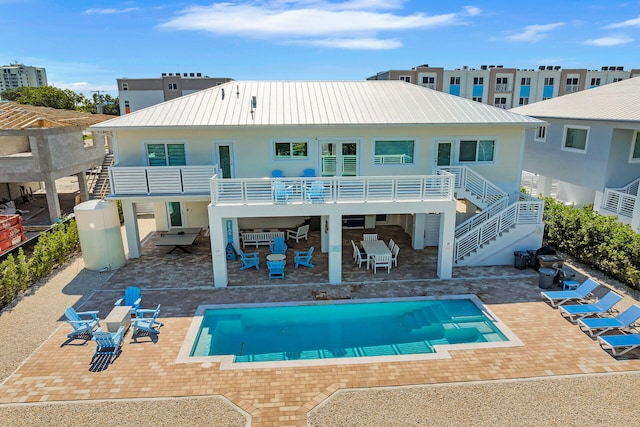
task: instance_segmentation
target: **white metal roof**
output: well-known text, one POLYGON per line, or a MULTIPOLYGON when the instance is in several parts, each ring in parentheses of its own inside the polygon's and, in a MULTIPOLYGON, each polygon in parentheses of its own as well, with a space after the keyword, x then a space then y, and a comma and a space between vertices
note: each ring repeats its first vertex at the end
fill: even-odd
POLYGON ((536 119, 401 81, 233 81, 143 109, 93 126, 94 130, 128 128, 189 126, 194 127, 220 126, 361 125, 424 124, 535 124, 541 122, 536 119), (255 108, 251 107, 255 96, 255 108))
POLYGON ((614 121, 640 121, 640 77, 636 77, 594 88, 512 109, 510 111, 521 114, 545 118, 559 118, 614 121))

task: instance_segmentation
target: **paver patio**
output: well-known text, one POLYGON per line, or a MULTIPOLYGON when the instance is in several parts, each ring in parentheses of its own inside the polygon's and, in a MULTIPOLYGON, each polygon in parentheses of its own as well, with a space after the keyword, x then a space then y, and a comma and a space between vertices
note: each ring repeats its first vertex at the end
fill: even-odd
MULTIPOLYGON (((314 255, 315 269, 288 267, 285 281, 268 281, 264 259, 267 249, 261 249, 261 268, 240 272, 238 260, 229 264, 230 287, 223 289, 212 288, 210 248, 205 238, 190 255, 177 251, 167 256, 166 249, 154 246, 154 235, 143 245, 143 256, 116 271, 97 292, 83 299, 82 309, 98 309, 103 319, 126 286, 140 286, 143 296, 142 305, 150 308, 162 303, 160 320, 164 323, 157 343, 143 337, 134 343, 129 330, 120 356, 110 365, 90 364, 96 345, 77 340, 64 346, 70 327, 63 323, 51 336, 0 388, 0 403, 220 395, 250 415, 252 425, 267 426, 305 425, 308 412, 340 389, 442 383, 630 371, 640 371, 639 351, 631 352, 629 360, 617 360, 601 349, 599 345, 540 299, 537 272, 531 269, 519 270, 509 266, 496 267, 454 268, 454 279, 445 281, 436 278, 434 253, 409 250, 408 236, 398 233, 399 227, 383 227, 376 230, 386 242, 390 234, 401 247, 398 268, 378 274, 354 266, 351 260, 350 235, 357 236, 363 230, 346 230, 343 251, 343 285, 327 285, 326 254, 314 255), (176 360, 197 306, 203 304, 247 302, 306 301, 315 299, 318 291, 325 291, 330 298, 376 298, 427 295, 476 294, 525 344, 520 347, 453 351, 449 359, 421 361, 265 369, 219 370, 219 364, 177 364, 176 360)), ((303 250, 314 243, 319 250, 319 239, 317 235, 296 245, 295 250, 303 250)))

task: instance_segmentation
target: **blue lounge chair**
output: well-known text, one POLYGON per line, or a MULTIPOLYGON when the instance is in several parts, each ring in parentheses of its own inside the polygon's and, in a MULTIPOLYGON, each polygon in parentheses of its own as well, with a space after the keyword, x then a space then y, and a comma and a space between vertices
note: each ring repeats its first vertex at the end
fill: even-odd
POLYGON ((559 291, 553 291, 541 292, 542 299, 548 299, 552 307, 557 307, 569 301, 576 302, 585 302, 590 299, 592 299, 592 292, 600 285, 592 279, 588 279, 575 290, 559 291))
POLYGON ((97 356, 102 355, 109 355, 116 356, 119 354, 121 346, 123 342, 124 331, 124 326, 120 326, 117 332, 114 333, 106 331, 99 330, 94 333, 93 339, 96 343, 97 347, 92 360, 97 356))
POLYGON ((267 261, 267 265, 269 270, 269 280, 276 278, 284 279, 284 271, 286 260, 280 261, 267 261))
POLYGON ((136 310, 140 309, 141 299, 141 290, 137 287, 127 287, 125 290, 125 295, 114 303, 114 306, 131 306, 131 314, 135 314, 136 310))
POLYGON ((274 241, 270 245, 271 252, 274 254, 279 254, 286 255, 287 247, 287 246, 285 242, 284 237, 275 237, 274 241))
POLYGON ((306 190, 306 197, 309 202, 314 203, 324 203, 324 185, 322 181, 314 181, 306 190))
POLYGON ((307 251, 296 251, 294 254, 294 265, 297 270, 299 265, 307 266, 308 267, 313 268, 315 267, 312 261, 312 254, 314 250, 313 246, 307 251))
POLYGON ((626 335, 613 335, 599 336, 598 339, 600 344, 603 349, 609 349, 613 356, 619 356, 640 347, 640 334, 628 334, 626 335))
POLYGON ((622 299, 622 296, 612 291, 610 291, 595 303, 589 304, 561 306, 559 309, 562 315, 568 317, 568 319, 574 323, 578 320, 591 315, 599 315, 609 313, 613 311, 613 306, 622 299))
POLYGON ((259 270, 259 262, 258 253, 245 253, 234 243, 233 245, 236 252, 241 258, 242 264, 239 270, 244 270, 253 267, 259 270))
POLYGON ((624 330, 632 328, 634 324, 640 319, 640 306, 636 305, 633 305, 615 317, 592 318, 586 319, 580 319, 578 323, 581 329, 589 333, 590 336, 595 337, 614 329, 624 330))
POLYGON ((156 319, 160 311, 160 303, 156 309, 139 309, 136 314, 136 318, 131 320, 131 323, 133 327, 133 331, 132 335, 135 341, 138 331, 144 331, 150 334, 159 334, 159 328, 164 324, 156 319))
POLYGON ((87 337, 93 337, 93 332, 96 327, 100 328, 99 320, 97 317, 98 311, 94 311, 76 312, 74 308, 70 307, 65 310, 65 315, 69 324, 73 327, 73 331, 66 336, 69 338, 77 338, 81 335, 86 334, 87 337))

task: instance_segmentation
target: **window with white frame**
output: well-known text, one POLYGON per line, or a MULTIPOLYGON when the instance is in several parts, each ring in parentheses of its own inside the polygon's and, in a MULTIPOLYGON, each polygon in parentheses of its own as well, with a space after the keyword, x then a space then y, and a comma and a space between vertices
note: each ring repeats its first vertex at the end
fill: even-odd
POLYGON ((177 83, 168 83, 168 89, 171 90, 177 90, 177 83))
POLYGON ((402 81, 409 83, 411 82, 411 76, 401 76, 400 75, 399 80, 402 81))
POLYGON ((128 91, 128 83, 122 83, 122 91, 128 91))
POLYGON ((482 102, 482 97, 472 97, 472 100, 478 102, 482 103, 483 101, 482 102))
POLYGON ((563 150, 575 151, 582 152, 586 152, 589 131, 589 127, 583 126, 571 125, 567 125, 564 129, 563 150))
POLYGON ((473 80, 473 84, 476 85, 483 85, 483 77, 474 77, 473 80))
POLYGON ((422 84, 434 84, 435 82, 435 77, 430 77, 424 76, 426 77, 422 77, 422 84))
POLYGON ((613 78, 613 83, 615 83, 623 80, 623 78, 613 78))
POLYGON ((396 165, 401 164, 414 164, 414 158, 415 140, 394 139, 392 140, 374 140, 374 164, 379 165, 388 164, 392 164, 396 165))
POLYGON ((544 85, 547 86, 553 86, 554 84, 554 78, 552 77, 548 77, 544 78, 544 85))
POLYGON ((546 126, 538 126, 536 129, 535 137, 533 138, 537 141, 544 142, 546 141, 546 126))
POLYGON ((600 78, 592 78, 591 81, 591 86, 600 86, 601 80, 600 78))
POLYGON ((531 84, 531 78, 527 77, 523 77, 522 79, 521 77, 521 85, 524 86, 530 86, 531 84))
POLYGON ((519 105, 521 106, 530 104, 529 103, 529 97, 520 97, 519 100, 519 105))
POLYGON ((456 77, 452 76, 451 78, 450 76, 450 84, 453 85, 459 85, 460 83, 460 77, 456 77))
POLYGON ((308 158, 308 140, 292 140, 288 141, 280 140, 278 141, 274 141, 274 151, 276 160, 297 159, 304 159, 308 158))
POLYGON ((186 165, 186 160, 185 143, 146 143, 146 152, 149 166, 179 166, 186 165))
POLYGON ((633 163, 640 163, 640 131, 636 131, 634 134, 633 140, 631 146, 630 160, 629 161, 633 163))
POLYGON ((464 139, 460 141, 458 159, 461 162, 494 162, 495 144, 495 140, 464 139))
POLYGON ((506 105, 507 99, 506 97, 496 97, 494 100, 494 106, 500 108, 506 109, 506 105))

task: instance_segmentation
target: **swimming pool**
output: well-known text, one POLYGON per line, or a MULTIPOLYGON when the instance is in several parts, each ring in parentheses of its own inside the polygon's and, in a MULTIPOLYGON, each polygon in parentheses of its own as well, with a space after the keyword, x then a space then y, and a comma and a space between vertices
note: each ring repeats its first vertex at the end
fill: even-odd
POLYGON ((439 350, 473 348, 480 346, 513 345, 517 339, 474 295, 459 295, 443 298, 423 297, 417 298, 333 301, 269 304, 201 306, 190 330, 193 340, 185 340, 184 351, 189 344, 188 357, 193 361, 231 361, 236 365, 257 365, 249 362, 269 362, 301 364, 317 364, 322 360, 336 362, 346 359, 351 363, 358 358, 367 363, 373 358, 424 357, 437 354, 439 350))

